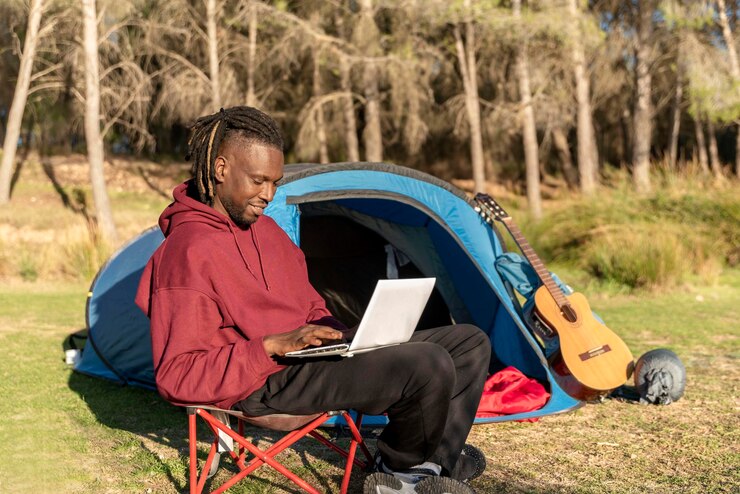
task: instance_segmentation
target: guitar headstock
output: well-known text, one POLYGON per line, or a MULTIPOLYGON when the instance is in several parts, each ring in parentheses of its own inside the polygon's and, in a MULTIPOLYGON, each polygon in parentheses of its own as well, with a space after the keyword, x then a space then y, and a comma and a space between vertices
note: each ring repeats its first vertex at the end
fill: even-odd
POLYGON ((475 197, 476 202, 478 203, 478 207, 475 208, 488 223, 492 223, 493 220, 503 221, 511 218, 501 206, 491 197, 487 194, 483 193, 478 193, 475 197))

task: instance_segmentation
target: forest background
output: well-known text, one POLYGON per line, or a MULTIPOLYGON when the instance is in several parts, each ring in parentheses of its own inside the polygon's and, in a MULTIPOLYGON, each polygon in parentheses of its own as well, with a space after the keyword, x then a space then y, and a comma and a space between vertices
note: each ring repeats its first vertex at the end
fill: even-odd
MULTIPOLYGON (((638 407, 613 401, 535 423, 475 428, 471 440, 482 446, 492 466, 474 487, 484 492, 734 492, 740 484, 738 445, 740 248, 740 71, 738 67, 738 0, 667 0, 508 0, 320 0, 268 2, 245 0, 0 0, 0 259, 0 341, 7 355, 0 362, 0 440, 10 458, 0 472, 1 492, 172 492, 186 489, 187 454, 181 413, 148 391, 118 387, 73 373, 61 361, 61 340, 84 325, 85 294, 99 267, 114 250, 156 221, 174 185, 190 174, 185 158, 188 125, 197 117, 238 103, 257 106, 277 118, 286 138, 286 162, 386 161, 419 169, 451 182, 468 192, 487 191, 508 209, 547 265, 589 298, 594 308, 638 355, 656 346, 673 348, 686 363, 689 379, 686 398, 667 408, 638 407), (38 446, 54 449, 53 461, 42 461, 38 446)), ((335 461, 309 449, 289 461, 331 490, 339 482, 335 461)), ((289 490, 273 476, 264 474, 238 492, 289 490)))
POLYGON ((197 117, 237 103, 257 106, 278 118, 286 135, 288 161, 390 161, 422 169, 444 178, 473 178, 475 190, 483 191, 487 179, 526 192, 528 209, 535 218, 542 217, 542 197, 561 182, 588 195, 615 169, 629 169, 638 193, 652 190, 651 163, 658 159, 670 170, 685 169, 689 162, 717 178, 740 174, 737 121, 740 117, 740 76, 736 44, 737 2, 660 0, 582 2, 578 0, 504 1, 384 1, 380 0, 268 2, 249 0, 125 0, 121 1, 5 0, 0 5, 0 120, 4 143, 0 177, 0 204, 9 201, 17 146, 45 155, 87 151, 98 223, 106 237, 118 239, 105 197, 102 161, 107 154, 182 158, 189 124, 197 117))
MULTIPOLYGON (((127 172, 149 182, 156 176, 170 176, 172 183, 188 175, 183 165, 188 126, 197 117, 234 104, 254 105, 275 116, 285 133, 287 162, 389 161, 426 171, 472 192, 491 192, 514 210, 533 243, 547 259, 571 260, 597 278, 634 287, 673 284, 690 272, 713 280, 725 265, 739 262, 736 189, 740 172, 740 70, 738 66, 737 1, 649 0, 430 1, 326 0, 264 2, 244 0, 2 0, 0 10, 0 134, 4 142, 0 173, 0 205, 9 204, 26 162, 40 164, 67 208, 84 220, 91 270, 133 233, 120 234, 122 210, 115 220, 106 175, 127 172), (79 164, 75 181, 65 183, 61 161, 79 164)), ((31 277, 66 270, 32 260, 24 251, 37 251, 21 220, 8 219, 13 246, 1 249, 0 272, 31 277)), ((161 186, 168 196, 171 184, 161 186)))

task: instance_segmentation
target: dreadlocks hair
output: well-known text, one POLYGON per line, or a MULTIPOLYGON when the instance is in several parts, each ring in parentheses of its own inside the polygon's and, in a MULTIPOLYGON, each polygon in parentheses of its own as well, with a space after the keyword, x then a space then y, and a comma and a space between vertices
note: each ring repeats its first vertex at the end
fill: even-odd
POLYGON ((269 115, 255 108, 246 106, 238 106, 226 109, 221 108, 219 112, 198 118, 190 127, 191 134, 188 143, 188 151, 185 160, 193 160, 191 171, 196 186, 200 201, 212 207, 215 195, 215 161, 222 143, 233 137, 239 136, 249 141, 272 146, 283 152, 283 139, 277 124, 269 115))

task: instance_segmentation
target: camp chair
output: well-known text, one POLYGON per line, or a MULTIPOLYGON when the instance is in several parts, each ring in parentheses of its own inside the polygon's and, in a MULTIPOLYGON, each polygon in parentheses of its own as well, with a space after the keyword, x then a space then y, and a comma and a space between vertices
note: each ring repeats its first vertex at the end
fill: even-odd
POLYGON ((303 416, 280 414, 257 417, 248 416, 238 411, 228 410, 202 405, 186 406, 189 417, 189 450, 190 456, 189 477, 191 494, 202 494, 206 481, 215 474, 219 465, 221 453, 227 451, 240 471, 223 483, 213 494, 222 493, 239 481, 260 467, 266 464, 275 469, 304 490, 312 494, 319 494, 319 491, 275 460, 275 456, 308 434, 346 458, 345 470, 341 486, 341 493, 346 494, 354 464, 364 469, 372 462, 372 457, 360 433, 362 413, 354 421, 346 410, 332 411, 303 416), (316 429, 336 415, 343 417, 349 428, 351 439, 348 450, 343 449, 316 429), (288 433, 267 449, 262 450, 244 437, 244 428, 245 424, 288 433), (198 470, 196 424, 198 415, 207 423, 214 435, 208 456, 199 474, 198 470), (369 462, 359 461, 355 456, 358 445, 369 462), (235 432, 230 426, 229 416, 237 419, 238 426, 235 432), (249 454, 252 458, 247 461, 249 454))

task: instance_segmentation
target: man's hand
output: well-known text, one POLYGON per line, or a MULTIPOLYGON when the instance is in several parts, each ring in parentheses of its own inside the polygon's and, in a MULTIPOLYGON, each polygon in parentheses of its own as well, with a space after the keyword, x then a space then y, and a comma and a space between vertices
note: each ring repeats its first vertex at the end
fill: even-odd
POLYGON ((318 346, 330 340, 339 340, 343 338, 342 332, 327 326, 323 326, 308 324, 295 330, 284 333, 270 335, 263 337, 263 344, 267 354, 271 356, 275 355, 279 356, 283 356, 288 352, 300 350, 309 346, 318 346))

